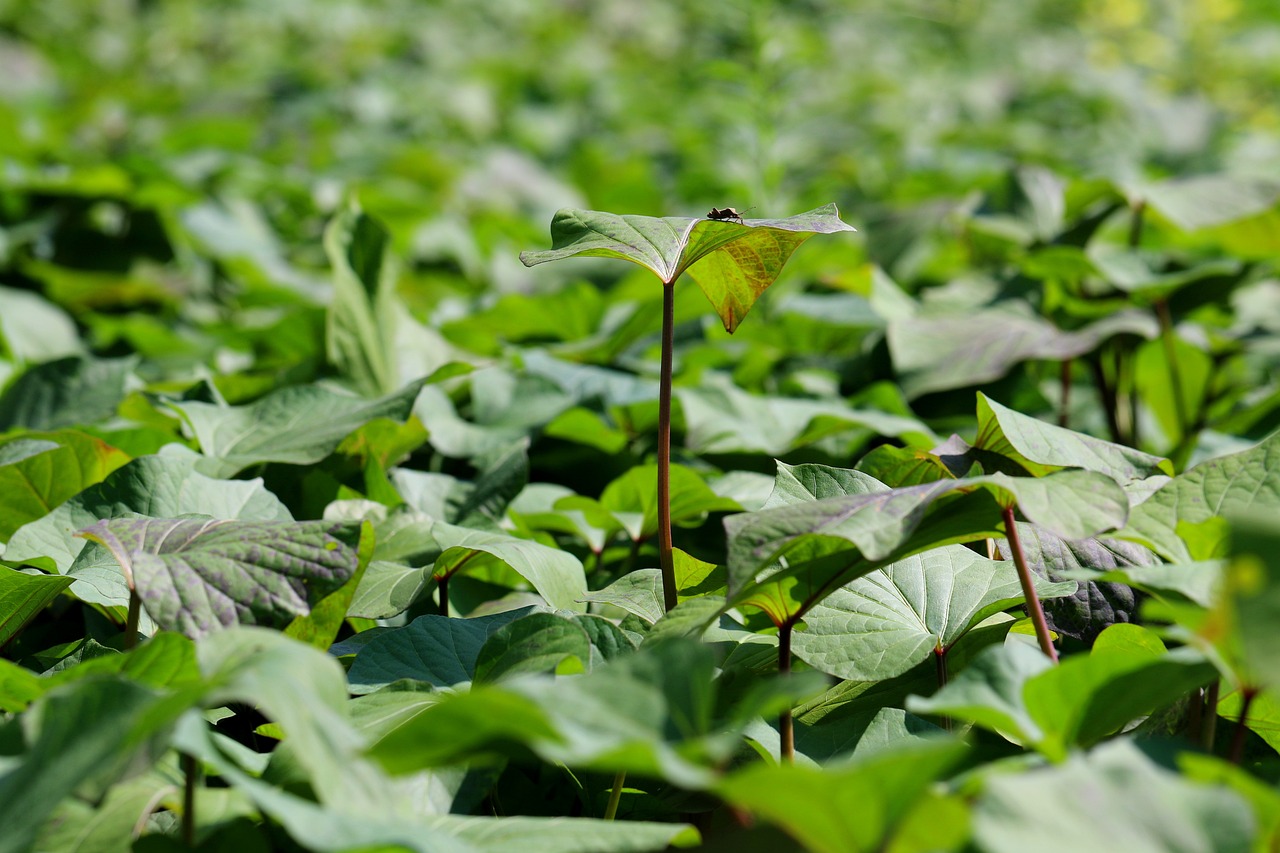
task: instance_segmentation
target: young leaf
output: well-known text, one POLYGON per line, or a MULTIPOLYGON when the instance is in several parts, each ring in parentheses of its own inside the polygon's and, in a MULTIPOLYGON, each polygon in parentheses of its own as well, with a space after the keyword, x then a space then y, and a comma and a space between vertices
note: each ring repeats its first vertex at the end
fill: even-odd
POLYGON ((762 292, 773 282, 792 253, 813 234, 856 230, 840 220, 834 204, 784 219, 757 219, 730 221, 676 217, 661 218, 562 208, 551 223, 552 250, 520 253, 522 262, 527 266, 578 256, 621 258, 651 270, 665 284, 671 284, 688 270, 711 302, 728 332, 733 332, 762 292))
POLYGON ((356 202, 350 201, 325 228, 324 246, 333 270, 334 296, 326 311, 326 354, 329 360, 365 396, 388 394, 396 390, 396 370, 395 333, 400 307, 395 295, 396 273, 394 258, 390 250, 390 235, 378 221, 364 213, 356 202))
POLYGON ((145 609, 161 628, 196 636, 239 623, 283 626, 350 579, 358 566, 359 527, 321 522, 249 522, 200 519, 125 519, 103 520, 80 533, 107 547, 136 589, 145 609))

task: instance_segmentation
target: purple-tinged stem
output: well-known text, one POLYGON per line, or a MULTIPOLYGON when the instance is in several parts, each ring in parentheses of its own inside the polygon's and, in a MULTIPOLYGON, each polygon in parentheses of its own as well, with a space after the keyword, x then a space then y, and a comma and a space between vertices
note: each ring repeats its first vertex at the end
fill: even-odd
POLYGON ((1042 605, 1035 591, 1032 574, 1027 564, 1016 527, 1013 508, 1007 506, 1003 512, 1006 534, 1026 603, 1027 610, 1031 617, 1041 650, 1056 664, 1058 660, 1057 651, 1053 644, 1042 605))
POLYGON ((664 610, 669 611, 677 606, 677 591, 674 567, 670 503, 670 466, 671 402, 674 338, 674 282, 664 282, 661 353, 658 441, 658 540, 659 560, 663 585, 664 610))

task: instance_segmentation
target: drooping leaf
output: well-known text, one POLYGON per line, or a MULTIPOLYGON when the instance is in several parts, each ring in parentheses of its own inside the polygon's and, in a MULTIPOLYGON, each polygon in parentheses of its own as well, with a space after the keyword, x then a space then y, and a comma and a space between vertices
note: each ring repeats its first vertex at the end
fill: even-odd
POLYGON ((126 454, 97 438, 76 431, 63 431, 51 433, 29 433, 0 445, 0 542, 7 541, 18 528, 45 515, 82 490, 103 480, 107 475, 130 460, 126 454))
POLYGON ((120 518, 101 521, 81 533, 107 547, 135 587, 145 609, 161 628, 196 636, 236 624, 282 625, 310 610, 312 605, 342 586, 357 571, 359 527, 321 522, 259 522, 193 519, 120 518))
POLYGON ((1060 361, 1089 353, 1106 340, 1120 334, 1134 334, 1151 339, 1158 331, 1155 320, 1144 312, 1119 312, 1076 331, 1061 331, 1028 309, 1003 307, 965 313, 960 316, 947 315, 908 317, 890 322, 887 338, 901 387, 909 398, 944 390, 974 386, 1003 377, 1015 365, 1028 360, 1060 361))
POLYGON ((230 406, 198 401, 176 402, 170 404, 182 417, 198 442, 204 457, 199 466, 201 471, 211 476, 230 477, 248 467, 265 462, 275 462, 302 465, 318 462, 331 453, 349 433, 368 422, 381 417, 401 421, 407 418, 426 379, 410 383, 400 390, 373 400, 340 394, 315 385, 284 387, 249 405, 230 406))
POLYGON ((1109 849, 1148 853, 1244 853, 1252 849, 1253 819, 1246 801, 1227 788, 1194 783, 1157 765, 1130 741, 1120 740, 1100 747, 1086 755, 1073 755, 1065 764, 1011 774, 992 774, 986 781, 974 814, 974 840, 982 849, 1000 853, 1023 853, 1030 849, 1052 853, 1067 853, 1083 849, 1109 849))
POLYGON ((552 250, 521 253, 521 260, 528 266, 578 256, 621 258, 648 268, 665 284, 673 283, 687 269, 707 296, 729 332, 734 331, 761 293, 774 281, 793 252, 813 234, 855 230, 840 220, 834 204, 784 219, 751 219, 738 221, 622 215, 593 211, 561 209, 551 223, 552 250))
MULTIPOLYGON (((913 556, 857 579, 832 593, 804 614, 804 629, 793 633, 793 653, 816 669, 849 681, 880 681, 900 675, 935 653, 945 652, 966 632, 992 614, 1024 601, 1020 584, 1012 562, 986 560, 963 546, 949 546, 913 556)), ((1040 580, 1036 590, 1041 597, 1053 597, 1074 592, 1075 582, 1052 584, 1040 580)))

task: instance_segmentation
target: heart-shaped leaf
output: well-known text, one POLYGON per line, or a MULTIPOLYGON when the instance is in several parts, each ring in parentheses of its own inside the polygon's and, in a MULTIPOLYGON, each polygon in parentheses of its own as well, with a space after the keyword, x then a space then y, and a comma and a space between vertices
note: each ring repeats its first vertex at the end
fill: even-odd
POLYGON ((40 434, 28 434, 0 445, 0 541, 5 541, 22 525, 46 515, 54 508, 89 486, 98 483, 113 471, 129 461, 128 455, 95 437, 75 430, 40 434))
POLYGON ((761 293, 774 281, 793 252, 813 234, 856 230, 839 219, 836 207, 832 204, 784 219, 715 220, 703 218, 669 217, 662 218, 562 208, 551 223, 552 250, 520 253, 522 262, 528 266, 578 256, 620 258, 646 267, 668 286, 688 270, 711 302, 729 333, 734 331, 761 293))
MULTIPOLYGON (((1023 593, 1012 562, 987 560, 962 546, 948 546, 911 557, 864 576, 835 591, 805 614, 805 629, 793 634, 793 652, 817 670, 848 680, 879 681, 905 673, 932 653, 945 652, 965 633, 988 616, 1023 602, 1023 593)), ((1043 598, 1073 593, 1075 582, 1052 584, 1039 579, 1036 592, 1043 598)))
POLYGON ((134 586, 146 610, 161 628, 196 636, 239 623, 282 626, 343 585, 357 570, 360 527, 324 522, 247 522, 206 519, 172 519, 135 518, 103 520, 80 533, 108 548, 134 586))

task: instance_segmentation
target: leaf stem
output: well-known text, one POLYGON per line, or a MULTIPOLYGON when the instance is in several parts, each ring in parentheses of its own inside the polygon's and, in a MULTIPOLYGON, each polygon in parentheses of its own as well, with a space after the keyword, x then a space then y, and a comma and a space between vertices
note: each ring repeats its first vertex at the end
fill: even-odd
MULTIPOLYGON (((939 690, 945 687, 948 681, 948 675, 946 657, 948 651, 944 648, 935 648, 934 652, 937 681, 939 690)), ((951 717, 943 716, 943 727, 945 731, 951 732, 953 724, 951 717)))
POLYGON ((1042 605, 1035 591, 1032 575, 1025 558, 1016 526, 1013 507, 1004 507, 1003 514, 1006 534, 1026 603, 1026 608, 1032 620, 1041 650, 1056 664, 1059 659, 1051 637, 1042 605))
POLYGON ((140 619, 140 597, 135 587, 130 586, 130 594, 122 646, 126 651, 136 647, 138 626, 140 619))
POLYGON ((1240 765, 1242 760, 1247 729, 1247 717, 1254 699, 1258 692, 1254 687, 1241 687, 1242 701, 1241 707, 1229 750, 1228 759, 1234 765, 1240 765))
POLYGON ((661 351, 658 439, 658 540, 659 560, 663 585, 664 609, 669 612, 677 606, 677 594, 673 555, 670 501, 670 466, 671 400, 674 340, 674 282, 664 282, 661 351))
MULTIPOLYGON (((791 706, 789 705, 779 714, 780 758, 782 763, 790 764, 794 762, 795 745, 794 738, 794 725, 791 706)), ((778 672, 780 676, 785 678, 791 674, 791 646, 793 623, 788 621, 779 626, 778 672)))
POLYGON ((603 815, 603 820, 610 821, 615 820, 624 784, 626 779, 626 775, 625 771, 620 771, 615 774, 612 789, 610 797, 603 815))
POLYGON ((1058 417, 1058 425, 1064 428, 1068 428, 1070 419, 1069 408, 1070 397, 1072 382, 1072 375, 1073 359, 1067 358, 1062 361, 1060 368, 1060 380, 1061 396, 1058 417))

